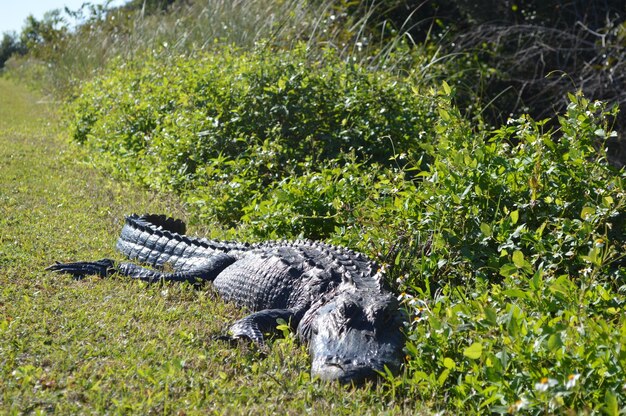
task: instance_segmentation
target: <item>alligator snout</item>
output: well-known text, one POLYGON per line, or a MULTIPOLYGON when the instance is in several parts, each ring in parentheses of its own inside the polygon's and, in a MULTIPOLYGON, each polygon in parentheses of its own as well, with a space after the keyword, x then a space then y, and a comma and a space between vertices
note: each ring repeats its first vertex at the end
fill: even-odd
POLYGON ((384 367, 383 363, 377 363, 360 360, 342 360, 335 358, 327 358, 324 362, 317 365, 314 363, 312 369, 313 376, 325 381, 337 381, 343 384, 349 384, 360 385, 366 382, 375 380, 379 376, 379 371, 383 371, 384 367))

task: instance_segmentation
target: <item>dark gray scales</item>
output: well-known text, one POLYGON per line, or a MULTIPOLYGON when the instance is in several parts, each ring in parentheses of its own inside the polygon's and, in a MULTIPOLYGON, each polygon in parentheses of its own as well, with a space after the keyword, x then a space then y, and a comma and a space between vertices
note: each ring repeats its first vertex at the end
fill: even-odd
POLYGON ((377 265, 362 254, 345 248, 307 240, 266 242, 255 244, 211 240, 186 236, 184 222, 160 215, 131 215, 127 217, 116 248, 130 259, 148 267, 130 263, 117 264, 111 260, 56 264, 48 269, 77 276, 91 274, 105 276, 115 273, 150 282, 177 281, 195 283, 210 281, 220 296, 250 310, 250 315, 234 323, 229 329, 229 338, 247 338, 257 343, 264 343, 265 334, 276 332, 277 321, 281 319, 291 323, 300 341, 308 345, 312 356, 312 374, 324 379, 357 384, 374 377, 386 367, 396 372, 401 364, 404 337, 401 331, 404 317, 395 298, 383 287, 382 276, 377 265))

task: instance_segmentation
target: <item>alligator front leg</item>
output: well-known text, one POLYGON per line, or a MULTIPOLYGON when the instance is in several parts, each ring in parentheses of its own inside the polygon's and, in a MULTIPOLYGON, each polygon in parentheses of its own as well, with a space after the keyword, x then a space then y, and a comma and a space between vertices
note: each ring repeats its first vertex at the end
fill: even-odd
POLYGON ((234 340, 242 338, 248 339, 255 343, 260 345, 264 344, 264 335, 270 333, 276 333, 279 319, 283 320, 288 323, 292 329, 296 328, 303 315, 300 310, 292 309, 266 309, 251 314, 246 317, 235 322, 228 330, 228 335, 221 338, 228 340, 234 340))

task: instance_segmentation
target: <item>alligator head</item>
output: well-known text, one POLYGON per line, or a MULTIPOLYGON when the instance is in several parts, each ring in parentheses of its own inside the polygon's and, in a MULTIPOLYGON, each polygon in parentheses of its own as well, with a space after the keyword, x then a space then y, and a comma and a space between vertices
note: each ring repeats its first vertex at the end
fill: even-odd
POLYGON ((345 384, 361 384, 367 380, 374 380, 386 367, 393 372, 397 372, 403 360, 403 348, 405 341, 402 331, 404 316, 397 301, 391 294, 348 290, 340 291, 329 299, 322 300, 309 311, 303 318, 298 331, 302 340, 307 343, 312 359, 312 375, 324 380, 335 380, 345 384))

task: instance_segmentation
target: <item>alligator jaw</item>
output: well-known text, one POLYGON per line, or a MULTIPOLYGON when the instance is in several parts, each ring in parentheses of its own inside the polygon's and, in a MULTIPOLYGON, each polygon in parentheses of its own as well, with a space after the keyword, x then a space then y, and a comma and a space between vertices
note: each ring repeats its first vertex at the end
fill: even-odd
POLYGON ((316 377, 323 381, 327 381, 331 382, 336 381, 342 384, 349 385, 360 386, 369 381, 376 381, 381 373, 384 373, 385 364, 381 363, 365 362, 361 362, 355 361, 351 362, 347 361, 342 363, 337 362, 331 358, 327 359, 320 359, 313 362, 311 372, 313 377, 316 377))

